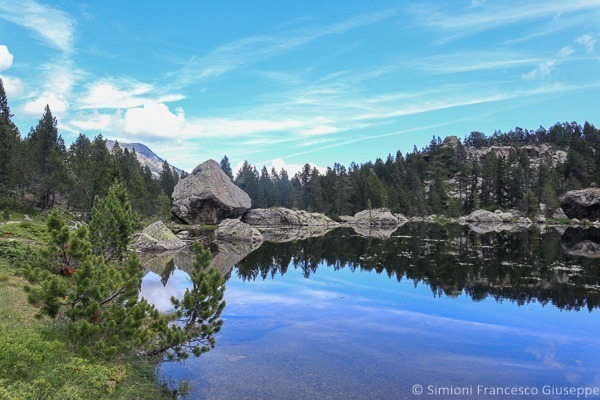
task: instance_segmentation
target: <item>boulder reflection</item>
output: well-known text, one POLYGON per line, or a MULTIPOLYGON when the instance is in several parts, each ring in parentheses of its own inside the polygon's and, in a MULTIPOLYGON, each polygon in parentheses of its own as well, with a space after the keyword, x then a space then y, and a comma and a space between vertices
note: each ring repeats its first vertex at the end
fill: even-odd
MULTIPOLYGON (((600 303, 600 229, 569 228, 565 230, 548 229, 542 233, 538 229, 480 230, 475 231, 466 226, 453 225, 413 224, 402 225, 395 231, 363 236, 351 229, 339 228, 326 233, 321 237, 313 237, 305 232, 300 236, 304 240, 293 240, 286 234, 276 242, 265 242, 257 248, 246 245, 222 244, 211 248, 214 255, 212 265, 216 267, 227 277, 233 272, 244 280, 270 279, 293 270, 300 271, 307 279, 325 264, 329 268, 372 271, 398 281, 407 280, 428 285, 434 296, 454 296, 465 293, 475 301, 491 297, 497 301, 510 300, 522 305, 533 301, 566 310, 595 309, 600 303)), ((165 279, 172 273, 173 265, 184 271, 193 263, 193 254, 182 251, 144 265, 165 279)))

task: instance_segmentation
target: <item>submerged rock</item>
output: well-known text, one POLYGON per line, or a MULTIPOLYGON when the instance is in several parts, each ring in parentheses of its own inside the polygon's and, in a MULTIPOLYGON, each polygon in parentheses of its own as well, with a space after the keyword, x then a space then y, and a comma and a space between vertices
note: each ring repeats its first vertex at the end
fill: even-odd
POLYGON ((141 251, 162 251, 178 249, 184 247, 185 243, 169 230, 162 221, 158 221, 148 226, 142 231, 134 245, 134 248, 141 251))
POLYGON ((336 226, 339 224, 323 214, 317 213, 313 213, 302 210, 293 210, 281 207, 276 207, 267 209, 252 209, 245 213, 242 220, 249 225, 270 227, 273 226, 336 226))
POLYGON ((215 232, 215 237, 216 241, 227 242, 239 242, 260 243, 264 240, 262 234, 255 228, 237 219, 226 219, 220 223, 215 232))
POLYGON ((241 189, 234 184, 231 180, 221 169, 219 164, 213 160, 208 160, 195 168, 189 176, 179 181, 174 190, 172 211, 174 215, 189 224, 217 224, 225 219, 241 217, 251 206, 250 197, 241 189))
POLYGON ((585 189, 569 191, 560 197, 560 205, 567 217, 572 218, 582 219, 586 218, 592 220, 600 218, 600 188, 593 187, 585 189))

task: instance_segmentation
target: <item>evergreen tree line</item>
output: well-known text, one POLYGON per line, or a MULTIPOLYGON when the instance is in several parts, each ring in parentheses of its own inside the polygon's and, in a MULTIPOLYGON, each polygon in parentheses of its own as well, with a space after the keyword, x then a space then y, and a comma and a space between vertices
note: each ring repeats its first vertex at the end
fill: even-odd
MULTIPOLYGON (((285 169, 268 171, 264 166, 260 172, 246 161, 235 175, 225 155, 220 166, 251 198, 253 207, 263 208, 280 206, 324 213, 331 216, 352 214, 365 209, 383 207, 409 215, 443 214, 449 216, 457 216, 478 209, 516 209, 531 214, 536 214, 540 203, 546 204, 548 214, 558 207, 558 197, 567 190, 582 188, 595 184, 600 172, 600 131, 587 121, 583 126, 573 123, 558 123, 546 130, 541 127, 535 131, 518 128, 505 133, 496 131, 489 137, 480 132, 472 132, 462 141, 453 136, 443 141, 435 136, 427 147, 404 154, 400 152, 361 164, 351 163, 347 168, 337 162, 323 174, 308 164, 291 178, 285 169), (532 165, 531 145, 542 145, 567 152, 566 161, 554 167, 551 158, 532 165), (474 156, 476 150, 501 145, 500 152, 490 151, 483 157, 474 156)), ((104 197, 115 181, 124 183, 135 211, 142 215, 158 215, 168 218, 173 190, 181 176, 165 162, 158 178, 154 178, 149 168, 141 166, 134 151, 123 149, 116 143, 111 153, 107 148, 105 139, 99 134, 92 140, 81 134, 68 149, 58 132, 56 120, 48 107, 36 126, 23 139, 13 121, 3 86, 0 79, 0 208, 10 207, 50 209, 58 203, 80 211, 88 217, 98 197, 104 197)))
POLYGON ((111 185, 118 181, 126 187, 134 210, 142 215, 160 215, 166 217, 170 215, 171 196, 174 188, 181 176, 165 160, 158 178, 154 177, 148 166, 143 167, 137 159, 135 150, 122 149, 116 142, 111 152, 107 148, 105 139, 100 134, 91 140, 81 133, 68 149, 58 131, 56 118, 52 114, 48 105, 36 126, 32 128, 26 137, 22 138, 18 129, 11 119, 13 115, 10 110, 2 82, 0 78, 0 208, 13 207, 26 209, 39 208, 45 211, 59 204, 80 211, 87 220, 98 198, 106 196, 111 185))
POLYGON ((472 132, 462 141, 456 137, 448 137, 444 142, 437 136, 423 149, 404 154, 400 150, 386 158, 362 164, 351 163, 348 168, 337 163, 323 174, 308 164, 291 178, 285 169, 278 171, 264 167, 259 171, 246 161, 234 177, 226 155, 221 162, 221 167, 252 199, 253 207, 264 208, 280 206, 324 213, 331 216, 352 214, 365 209, 383 207, 411 216, 436 213, 454 217, 469 213, 476 209, 516 209, 530 215, 538 213, 540 204, 545 204, 548 216, 559 206, 558 197, 567 191, 595 185, 600 173, 600 130, 587 122, 582 126, 574 122, 556 124, 547 130, 541 127, 534 131, 517 128, 506 133, 497 131, 489 137, 480 132, 472 132), (553 166, 553 160, 548 156, 533 164, 532 159, 540 145, 546 145, 549 149, 566 151, 566 161, 553 166), (476 151, 485 147, 489 150, 484 157, 479 157, 476 151))

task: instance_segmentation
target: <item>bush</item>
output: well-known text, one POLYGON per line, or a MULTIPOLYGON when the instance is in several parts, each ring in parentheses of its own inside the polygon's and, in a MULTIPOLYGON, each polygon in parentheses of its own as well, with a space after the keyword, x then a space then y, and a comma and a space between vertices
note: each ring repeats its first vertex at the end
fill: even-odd
POLYGON ((10 220, 10 214, 8 209, 5 209, 3 212, 3 219, 6 221, 10 220))

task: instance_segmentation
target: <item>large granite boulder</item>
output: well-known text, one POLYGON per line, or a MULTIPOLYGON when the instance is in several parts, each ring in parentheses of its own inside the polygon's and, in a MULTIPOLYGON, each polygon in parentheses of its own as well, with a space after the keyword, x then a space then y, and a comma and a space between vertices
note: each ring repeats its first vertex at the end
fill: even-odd
POLYGON ((481 210, 476 210, 471 213, 466 219, 467 222, 472 222, 479 223, 483 222, 492 223, 503 223, 503 218, 499 215, 493 212, 488 211, 479 209, 481 210))
POLYGON ((220 223, 215 232, 215 237, 216 241, 229 242, 239 242, 260 243, 264 240, 262 234, 255 228, 236 219, 226 219, 220 223))
POLYGON ((280 207, 265 209, 252 209, 245 213, 242 220, 249 225, 266 227, 279 226, 336 226, 339 224, 330 218, 320 213, 313 213, 302 210, 293 210, 280 207))
POLYGON ((235 185, 232 181, 221 169, 219 164, 213 160, 208 160, 195 168, 189 176, 179 181, 174 190, 172 211, 174 215, 189 224, 217 224, 226 218, 240 218, 251 206, 250 197, 241 189, 235 185))
POLYGON ((359 212, 355 214, 353 219, 349 220, 348 223, 356 225, 376 226, 380 227, 387 226, 396 226, 399 222, 399 218, 391 213, 388 209, 384 208, 378 208, 380 209, 364 210, 359 212))
POLYGON ((185 246, 185 243, 180 239, 170 230, 166 227, 162 221, 158 221, 144 228, 144 229, 139 236, 133 247, 140 251, 163 251, 179 249, 185 246))
POLYGON ((600 218, 600 188, 589 188, 585 189, 569 191, 560 197, 560 205, 566 215, 570 218, 575 218, 582 219, 586 218, 592 220, 600 218))

